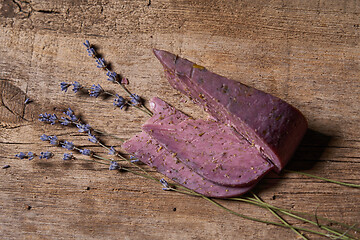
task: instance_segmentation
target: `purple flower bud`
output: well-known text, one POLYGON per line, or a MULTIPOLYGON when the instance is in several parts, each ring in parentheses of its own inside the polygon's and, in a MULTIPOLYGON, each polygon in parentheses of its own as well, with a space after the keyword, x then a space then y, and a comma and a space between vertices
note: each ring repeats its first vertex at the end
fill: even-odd
POLYGON ((82 44, 87 48, 90 48, 90 42, 87 40, 84 41, 86 42, 82 44))
POLYGON ((49 159, 54 155, 50 152, 46 151, 47 152, 41 152, 39 158, 41 159, 46 158, 44 159, 49 159))
POLYGON ((67 92, 68 88, 71 84, 65 82, 61 82, 60 84, 61 88, 61 91, 63 91, 67 92))
POLYGON ((82 87, 79 82, 75 81, 72 85, 73 85, 73 89, 71 89, 75 92, 73 93, 77 93, 82 87))
POLYGON ((24 101, 24 104, 28 104, 28 103, 32 102, 29 98, 25 98, 27 99, 24 101))
POLYGON ((62 144, 62 147, 68 149, 69 150, 73 150, 74 148, 74 144, 72 142, 66 141, 62 144))
POLYGON ((63 160, 69 160, 73 159, 73 155, 70 153, 64 153, 63 158, 63 160))
POLYGON ((108 79, 106 80, 113 82, 115 82, 117 79, 117 73, 115 72, 108 71, 106 75, 108 76, 108 79))
POLYGON ((116 153, 116 151, 112 145, 110 148, 110 150, 108 154, 111 155, 115 155, 116 153))
POLYGON ((160 183, 166 188, 170 188, 170 187, 167 181, 163 178, 161 180, 160 178, 160 183))
POLYGON ((71 122, 68 118, 62 117, 60 118, 63 119, 59 122, 63 125, 66 126, 70 124, 71 122))
POLYGON ((89 156, 91 155, 91 150, 87 149, 82 149, 80 150, 79 150, 81 154, 89 156))
POLYGON ((70 118, 70 121, 74 122, 78 121, 78 119, 75 115, 72 109, 71 108, 67 108, 69 109, 65 112, 63 113, 66 115, 70 118))
POLYGON ((98 143, 98 139, 93 135, 91 133, 87 134, 91 137, 88 139, 89 141, 94 143, 97 144, 98 143))
POLYGON ((28 152, 28 160, 31 160, 37 155, 32 152, 28 152))
POLYGON ((18 159, 22 159, 26 158, 26 154, 23 152, 21 152, 17 154, 14 156, 20 158, 18 159))
POLYGON ((142 100, 141 97, 135 94, 131 94, 131 99, 132 105, 137 106, 142 104, 142 100))
POLYGON ((49 137, 50 144, 54 145, 58 145, 58 140, 57 136, 49 136, 48 139, 49 137))
POLYGON ((103 58, 98 58, 96 59, 97 67, 100 68, 106 68, 106 66, 105 62, 103 58))
POLYGON ((126 105, 126 101, 123 97, 118 95, 117 93, 116 96, 117 98, 114 99, 113 105, 119 107, 121 108, 119 109, 123 109, 126 105))
POLYGON ((79 130, 79 132, 89 132, 91 128, 92 127, 88 124, 82 124, 80 123, 76 125, 79 130))
POLYGON ((55 124, 58 118, 57 117, 55 114, 51 114, 45 113, 44 114, 40 114, 39 117, 39 121, 46 122, 50 123, 51 125, 55 124))
POLYGON ((44 134, 40 136, 40 139, 43 141, 48 141, 49 140, 49 136, 48 136, 44 134))
POLYGON ((109 170, 115 170, 120 168, 119 164, 117 164, 119 163, 115 161, 111 161, 109 168, 109 170))
POLYGON ((96 84, 92 85, 92 86, 89 92, 90 96, 96 97, 96 98, 104 91, 100 85, 101 84, 95 85, 96 84))

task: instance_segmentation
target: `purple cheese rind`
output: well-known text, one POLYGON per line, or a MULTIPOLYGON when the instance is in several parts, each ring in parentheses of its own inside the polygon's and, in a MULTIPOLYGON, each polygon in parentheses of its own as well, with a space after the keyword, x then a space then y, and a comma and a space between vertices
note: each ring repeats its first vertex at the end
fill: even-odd
POLYGON ((241 138, 245 138, 249 143, 257 147, 263 157, 269 160, 276 166, 276 170, 279 171, 287 164, 304 135, 307 129, 307 122, 305 118, 299 110, 282 100, 270 94, 261 91, 238 82, 213 73, 202 67, 188 60, 179 57, 169 52, 154 49, 154 53, 164 67, 167 78, 172 86, 181 92, 185 94, 204 107, 206 111, 216 119, 235 128, 241 138))
POLYGON ((196 172, 201 176, 217 184, 228 186, 247 186, 256 182, 272 169, 273 165, 263 159, 255 147, 250 145, 243 139, 238 139, 235 135, 232 129, 218 122, 202 120, 190 120, 185 120, 178 124, 169 126, 167 125, 163 126, 158 124, 144 124, 142 128, 148 134, 170 152, 176 155, 179 160, 188 167, 196 172))

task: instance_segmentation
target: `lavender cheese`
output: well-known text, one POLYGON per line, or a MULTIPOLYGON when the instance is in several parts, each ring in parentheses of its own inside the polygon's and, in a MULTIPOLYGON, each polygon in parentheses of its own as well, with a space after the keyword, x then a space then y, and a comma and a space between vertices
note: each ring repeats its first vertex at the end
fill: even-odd
POLYGON ((217 120, 232 127, 237 131, 239 138, 243 138, 251 145, 255 146, 263 157, 274 164, 277 171, 280 171, 288 162, 304 135, 307 129, 307 121, 300 111, 284 101, 274 96, 238 82, 213 73, 202 67, 188 60, 178 57, 171 53, 160 50, 153 50, 156 56, 164 67, 167 78, 172 86, 187 95, 197 103, 201 105, 217 120))

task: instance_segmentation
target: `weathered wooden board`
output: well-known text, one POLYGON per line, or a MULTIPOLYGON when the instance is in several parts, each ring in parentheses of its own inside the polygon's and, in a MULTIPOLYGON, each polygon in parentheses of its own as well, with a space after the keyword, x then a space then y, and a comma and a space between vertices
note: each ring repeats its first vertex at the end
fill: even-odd
MULTIPOLYGON (((59 114, 67 107, 71 107, 87 122, 96 128, 126 139, 139 132, 141 124, 148 118, 141 112, 132 109, 126 112, 113 108, 112 99, 93 98, 83 95, 60 91, 59 83, 63 81, 78 81, 87 86, 100 83, 105 89, 124 94, 120 88, 106 80, 106 76, 87 55, 82 42, 87 39, 96 46, 99 53, 110 63, 113 70, 130 79, 129 89, 147 99, 157 95, 196 118, 206 118, 206 113, 171 88, 165 78, 162 68, 152 53, 152 48, 164 49, 188 58, 215 72, 278 96, 298 107, 308 119, 310 129, 288 168, 348 182, 360 183, 360 45, 360 2, 356 0, 342 1, 236 1, 172 1, 168 0, 120 1, 43 1, 0 0, 0 165, 11 165, 6 169, 0 169, 0 239, 100 239, 280 239, 293 239, 298 238, 291 230, 249 221, 225 212, 202 199, 161 190, 160 185, 131 174, 107 170, 106 166, 79 160, 68 162, 61 160, 65 149, 49 145, 38 139, 44 132, 105 154, 104 150, 92 144, 73 128, 46 125, 37 120, 38 113, 49 112, 59 114), (32 151, 38 153, 49 150, 56 155, 50 160, 19 160, 14 157, 15 153, 32 151), (24 106, 26 96, 34 101, 24 106)), ((359 190, 336 185, 294 174, 287 173, 280 176, 271 173, 254 191, 269 203, 291 209, 313 213, 349 224, 360 223, 359 190)), ((277 221, 268 211, 248 204, 222 201, 225 205, 238 212, 260 218, 277 221)), ((120 141, 105 137, 107 145, 120 146, 120 141)), ((322 239, 310 234, 306 235, 313 239, 322 239)))

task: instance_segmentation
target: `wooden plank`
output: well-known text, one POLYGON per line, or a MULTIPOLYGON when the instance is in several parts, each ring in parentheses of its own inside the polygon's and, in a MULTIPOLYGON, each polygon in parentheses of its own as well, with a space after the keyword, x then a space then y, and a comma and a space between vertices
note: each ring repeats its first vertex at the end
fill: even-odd
MULTIPOLYGON (((85 161, 77 160, 66 162, 61 159, 65 149, 49 145, 39 140, 41 134, 57 135, 60 139, 72 141, 80 146, 90 148, 106 156, 106 151, 92 144, 74 128, 69 128, 58 125, 50 126, 37 121, 38 113, 49 112, 60 115, 69 106, 93 127, 127 139, 140 131, 140 126, 148 117, 136 110, 122 111, 113 108, 112 99, 94 98, 79 94, 60 92, 59 83, 63 81, 77 81, 87 86, 99 83, 106 89, 123 94, 122 90, 106 80, 106 76, 87 55, 82 43, 86 38, 95 45, 98 51, 111 65, 112 69, 130 79, 129 89, 147 99, 157 95, 196 118, 207 118, 206 113, 172 88, 165 79, 162 68, 152 53, 152 48, 164 49, 188 58, 220 74, 281 97, 300 109, 308 119, 310 130, 287 168, 347 182, 360 183, 360 103, 359 67, 360 63, 360 6, 359 1, 202 1, 137 0, 133 1, 42 1, 23 2, 16 0, 0 0, 0 123, 0 165, 10 164, 10 168, 1 169, 0 194, 0 238, 5 239, 55 239, 59 238, 102 239, 264 239, 293 239, 297 237, 291 230, 249 221, 225 212, 202 199, 160 190, 161 186, 137 176, 122 172, 108 171, 107 167, 85 161), (32 152, 53 151, 54 158, 47 160, 19 160, 13 156, 20 151, 32 152), (33 100, 30 104, 23 104, 27 97, 33 100)), ((360 223, 359 190, 335 185, 292 173, 285 173, 281 175, 270 174, 254 190, 268 203, 299 211, 313 213, 349 224, 360 223)), ((237 202, 221 201, 226 206, 243 214, 274 221, 278 221, 268 212, 253 205, 237 202)), ((103 138, 106 144, 119 148, 121 143, 113 138, 103 138)), ((305 226, 309 225, 287 218, 290 222, 305 226)), ((306 235, 313 239, 323 239, 311 234, 306 235)))

